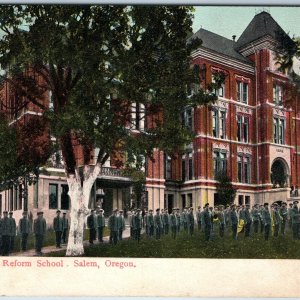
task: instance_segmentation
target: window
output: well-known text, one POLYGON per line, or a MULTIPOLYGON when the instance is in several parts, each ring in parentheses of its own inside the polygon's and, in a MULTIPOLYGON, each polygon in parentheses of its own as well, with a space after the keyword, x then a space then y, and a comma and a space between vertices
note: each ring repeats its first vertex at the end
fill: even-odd
POLYGON ((2 196, 0 193, 0 214, 2 214, 2 196))
POLYGON ((245 202, 246 206, 248 204, 250 204, 250 196, 245 196, 245 202))
POLYGON ((215 176, 220 172, 226 172, 227 168, 227 165, 226 160, 227 156, 226 152, 221 151, 219 150, 215 150, 213 153, 214 174, 215 176))
POLYGON ((277 105, 282 105, 283 103, 283 88, 282 86, 277 84, 273 84, 273 102, 277 105))
POLYGON ((49 209, 57 209, 58 207, 58 185, 56 184, 49 184, 49 209))
POLYGON ((243 142, 248 143, 249 141, 249 116, 237 115, 237 140, 243 142))
POLYGON ((171 179, 171 157, 170 157, 167 155, 165 155, 165 179, 171 179))
POLYGON ((182 208, 185 208, 186 206, 186 196, 185 195, 181 195, 182 203, 182 208))
MULTIPOLYGON (((225 93, 225 87, 224 82, 219 89, 214 89, 213 92, 216 96, 220 97, 224 97, 225 93)), ((215 74, 213 74, 212 77, 212 83, 213 83, 217 82, 215 80, 215 74)))
POLYGON ((188 179, 191 180, 193 179, 193 160, 192 153, 189 153, 188 158, 188 179))
POLYGON ((214 108, 212 112, 212 130, 213 136, 218 138, 225 139, 226 135, 226 111, 218 108, 214 108))
POLYGON ((61 209, 68 210, 69 208, 69 197, 68 193, 69 189, 68 185, 63 185, 65 184, 61 185, 61 209))
POLYGON ((182 156, 182 181, 185 181, 186 180, 185 176, 186 178, 186 167, 185 160, 185 156, 186 155, 182 156))
POLYGON ((193 207, 193 198, 191 193, 187 195, 188 197, 188 207, 193 207))
POLYGON ((182 126, 186 127, 188 129, 191 131, 193 130, 193 112, 191 107, 187 107, 182 114, 182 126))
POLYGON ((246 155, 240 154, 237 156, 238 172, 238 182, 245 183, 250 183, 251 181, 251 176, 250 161, 250 157, 246 155))
POLYGON ((243 205, 244 203, 244 199, 243 195, 239 195, 238 198, 238 205, 243 205))
POLYGON ((237 81, 237 99, 239 102, 246 103, 247 105, 248 101, 248 83, 240 81, 237 81))
POLYGON ((278 117, 274 117, 273 122, 274 139, 274 143, 279 144, 284 144, 285 138, 285 123, 284 119, 282 119, 278 117))
POLYGON ((191 83, 193 84, 188 85, 187 89, 187 93, 188 97, 195 95, 199 92, 200 85, 196 83, 191 83))
POLYGON ((131 110, 131 128, 135 130, 139 130, 143 131, 145 128, 145 105, 140 103, 132 103, 131 110))

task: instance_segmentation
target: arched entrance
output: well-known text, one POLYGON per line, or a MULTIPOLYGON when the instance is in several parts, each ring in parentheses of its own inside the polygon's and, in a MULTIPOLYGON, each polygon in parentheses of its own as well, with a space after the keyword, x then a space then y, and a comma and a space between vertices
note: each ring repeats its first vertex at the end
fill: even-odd
POLYGON ((271 167, 271 181, 273 185, 273 187, 284 187, 288 186, 289 182, 288 183, 289 177, 288 166, 284 160, 280 158, 278 158, 274 160, 271 167))

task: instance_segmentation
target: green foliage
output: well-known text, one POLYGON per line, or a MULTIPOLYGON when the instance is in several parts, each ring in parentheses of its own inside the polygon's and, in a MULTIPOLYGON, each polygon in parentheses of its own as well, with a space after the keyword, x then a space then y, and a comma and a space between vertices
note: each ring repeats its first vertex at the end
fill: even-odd
POLYGON ((217 174, 216 175, 216 179, 217 183, 216 184, 216 188, 218 195, 219 204, 226 206, 228 203, 229 205, 233 203, 236 195, 236 190, 233 186, 231 180, 231 178, 226 174, 228 173, 222 171, 217 174))
MULTIPOLYGON (((67 173, 74 173, 77 164, 72 144, 74 140, 85 148, 98 147, 99 151, 98 162, 102 163, 117 150, 133 156, 150 156, 154 148, 158 148, 168 153, 177 152, 192 140, 193 134, 181 124, 181 114, 186 107, 206 104, 216 100, 216 96, 201 89, 189 98, 187 94, 187 85, 200 82, 199 67, 190 67, 190 52, 202 43, 197 39, 187 41, 191 31, 193 8, 185 6, 138 6, 88 5, 1 5, 0 10, 0 28, 5 32, 0 43, 0 65, 6 72, 3 78, 12 82, 21 99, 27 103, 31 102, 43 109, 50 126, 51 134, 57 138, 63 155, 67 173), (138 134, 132 136, 131 109, 133 103, 143 104, 146 108, 143 117, 151 126, 138 134), (43 97, 47 90, 51 91, 53 104, 51 109, 43 97)), ((85 164, 91 158, 86 150, 85 164)))

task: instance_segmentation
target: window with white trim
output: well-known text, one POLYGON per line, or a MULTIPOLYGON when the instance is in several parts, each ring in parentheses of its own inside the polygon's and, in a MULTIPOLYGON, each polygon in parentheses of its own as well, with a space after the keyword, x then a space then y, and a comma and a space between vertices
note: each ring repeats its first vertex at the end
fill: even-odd
POLYGON ((280 85, 276 83, 274 83, 273 86, 273 101, 275 104, 280 106, 283 105, 283 87, 280 85))
POLYGON ((282 118, 278 117, 274 117, 273 120, 273 127, 274 139, 274 143, 279 144, 284 144, 285 142, 285 120, 282 118))
POLYGON ((141 130, 142 132, 145 128, 145 105, 141 103, 132 103, 131 108, 131 125, 132 129, 137 130, 141 130))
POLYGON ((237 115, 237 140, 243 142, 248 143, 249 141, 249 117, 247 116, 241 115, 237 115))
POLYGON ((250 155, 238 154, 237 158, 238 170, 238 182, 245 183, 250 183, 251 179, 251 175, 250 160, 250 155))
POLYGON ((171 179, 171 157, 167 155, 165 155, 165 179, 171 179))
POLYGON ((247 104, 248 104, 248 89, 249 91, 248 83, 246 82, 241 81, 237 81, 237 101, 247 104))
POLYGON ((226 137, 226 110, 215 107, 212 111, 212 132, 213 136, 218 138, 225 139, 226 137))
POLYGON ((193 171, 194 164, 192 151, 188 153, 183 155, 182 158, 182 180, 184 181, 188 180, 192 180, 194 176, 194 169, 193 171))
POLYGON ((226 172, 227 168, 227 155, 226 151, 222 150, 214 150, 213 153, 213 166, 214 176, 221 172, 226 172))
POLYGON ((183 112, 182 115, 182 126, 185 126, 187 128, 191 131, 193 131, 193 109, 190 107, 186 107, 183 112))
MULTIPOLYGON (((220 87, 219 89, 213 89, 213 93, 217 96, 220 97, 224 97, 225 93, 225 84, 223 83, 220 87)), ((212 83, 216 83, 215 79, 215 75, 213 73, 212 75, 212 83)))

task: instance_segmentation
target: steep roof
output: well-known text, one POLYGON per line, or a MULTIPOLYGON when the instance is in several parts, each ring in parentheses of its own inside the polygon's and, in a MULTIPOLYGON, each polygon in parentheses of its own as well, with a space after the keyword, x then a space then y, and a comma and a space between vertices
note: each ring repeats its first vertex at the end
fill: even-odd
POLYGON ((202 28, 199 30, 188 39, 199 38, 203 41, 202 42, 201 48, 202 47, 212 50, 216 52, 230 57, 241 61, 249 64, 253 63, 248 59, 243 56, 238 52, 235 50, 236 42, 202 28))
POLYGON ((290 38, 269 13, 263 11, 255 16, 243 32, 239 38, 236 43, 236 49, 240 49, 250 43, 258 39, 268 35, 274 38, 275 40, 280 41, 280 39, 284 38, 286 43, 288 41, 292 42, 291 38, 290 38))

